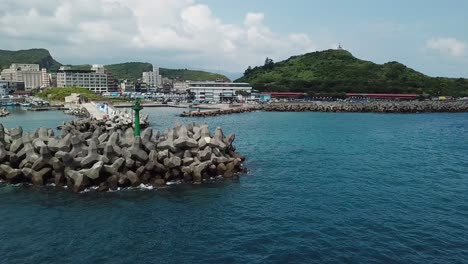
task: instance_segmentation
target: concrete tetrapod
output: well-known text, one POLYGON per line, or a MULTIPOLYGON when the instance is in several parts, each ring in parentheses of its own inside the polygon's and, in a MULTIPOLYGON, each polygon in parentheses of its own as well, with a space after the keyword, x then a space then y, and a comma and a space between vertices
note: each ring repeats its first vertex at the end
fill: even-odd
POLYGON ((241 163, 244 158, 236 152, 233 143, 235 136, 225 137, 221 129, 217 128, 212 136, 207 125, 199 125, 191 123, 187 125, 176 124, 175 128, 168 129, 165 133, 150 129, 143 130, 142 137, 134 137, 130 128, 109 131, 90 120, 73 120, 73 125, 64 130, 61 136, 54 136, 52 130, 45 128, 38 128, 34 134, 23 133, 22 127, 6 130, 0 123, 0 180, 9 183, 31 183, 35 185, 41 185, 54 182, 58 186, 68 185, 71 191, 79 192, 92 186, 101 191, 112 190, 138 185, 142 183, 161 187, 170 181, 174 181, 200 184, 209 181, 217 176, 222 175, 228 178, 244 170, 241 163))

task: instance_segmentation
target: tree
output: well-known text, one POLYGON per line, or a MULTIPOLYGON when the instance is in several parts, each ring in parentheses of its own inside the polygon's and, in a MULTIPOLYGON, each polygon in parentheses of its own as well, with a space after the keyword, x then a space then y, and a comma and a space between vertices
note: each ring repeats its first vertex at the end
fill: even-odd
POLYGON ((264 68, 269 69, 273 69, 274 63, 275 62, 271 59, 267 57, 265 60, 264 67, 264 68))
POLYGON ((244 76, 248 76, 251 72, 252 74, 252 70, 251 66, 247 66, 249 67, 245 70, 244 75, 244 76))

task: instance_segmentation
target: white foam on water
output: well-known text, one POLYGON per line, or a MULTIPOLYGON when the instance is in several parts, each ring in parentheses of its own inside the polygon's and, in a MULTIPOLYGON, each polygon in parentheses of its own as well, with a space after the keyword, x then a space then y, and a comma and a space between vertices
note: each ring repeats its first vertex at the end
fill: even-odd
POLYGON ((143 184, 141 184, 137 187, 142 190, 153 190, 154 188, 153 186, 149 184, 147 185, 146 185, 142 183, 143 184))
POLYGON ((177 185, 183 183, 180 181, 170 181, 165 184, 169 186, 172 185, 177 185))

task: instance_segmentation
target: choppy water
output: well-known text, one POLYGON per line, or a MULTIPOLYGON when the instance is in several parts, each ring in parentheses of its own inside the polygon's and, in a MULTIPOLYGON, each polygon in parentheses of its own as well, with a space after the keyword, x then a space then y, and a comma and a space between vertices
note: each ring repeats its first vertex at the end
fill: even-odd
MULTIPOLYGON (((209 123, 212 129, 220 125, 226 133, 235 132, 238 151, 247 156, 250 173, 238 181, 199 186, 182 186, 154 191, 129 190, 115 193, 95 193, 77 194, 45 188, 0 186, 0 262, 5 263, 316 263, 465 263, 468 258, 468 114, 429 114, 407 115, 392 114, 270 113, 258 112, 196 120, 209 123)), ((175 120, 190 121, 176 117, 177 109, 156 108, 147 109, 156 128, 168 128, 175 120)), ((49 119, 50 126, 57 125, 49 119)))

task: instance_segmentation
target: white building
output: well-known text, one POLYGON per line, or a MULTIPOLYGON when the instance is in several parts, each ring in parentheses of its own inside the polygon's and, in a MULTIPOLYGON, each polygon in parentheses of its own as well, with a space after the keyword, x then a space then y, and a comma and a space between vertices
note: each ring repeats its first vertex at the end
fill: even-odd
POLYGON ((217 82, 194 82, 190 81, 188 84, 189 91, 195 95, 195 99, 200 101, 215 102, 228 102, 236 99, 237 95, 236 93, 241 91, 251 93, 252 89, 251 85, 247 83, 239 83, 217 82))
POLYGON ((0 80, 0 96, 2 96, 2 97, 6 95, 8 95, 9 82, 5 80, 0 80))
POLYGON ((125 80, 120 83, 120 90, 123 92, 131 92, 135 91, 135 84, 133 82, 126 80, 125 80))
POLYGON ((189 90, 189 82, 187 81, 177 81, 173 83, 173 87, 174 91, 180 93, 185 92, 188 88, 189 90))
POLYGON ((104 69, 101 65, 93 65, 92 70, 72 70, 68 67, 61 67, 57 74, 57 87, 63 88, 64 87, 81 87, 86 88, 93 92, 98 93, 108 92, 108 79, 104 69))
POLYGON ((40 88, 42 85, 42 81, 43 75, 38 64, 25 64, 13 63, 8 69, 4 69, 1 73, 1 78, 8 81, 15 82, 23 82, 26 90, 32 90, 30 89, 40 88))
POLYGON ((43 88, 48 87, 50 87, 50 81, 49 76, 47 72, 47 69, 43 68, 42 70, 41 68, 41 79, 42 83, 41 87, 43 88))
POLYGON ((153 71, 147 72, 143 72, 142 77, 142 81, 148 85, 150 87, 155 87, 153 88, 161 87, 162 83, 162 77, 159 73, 159 68, 157 67, 153 67, 153 71))

